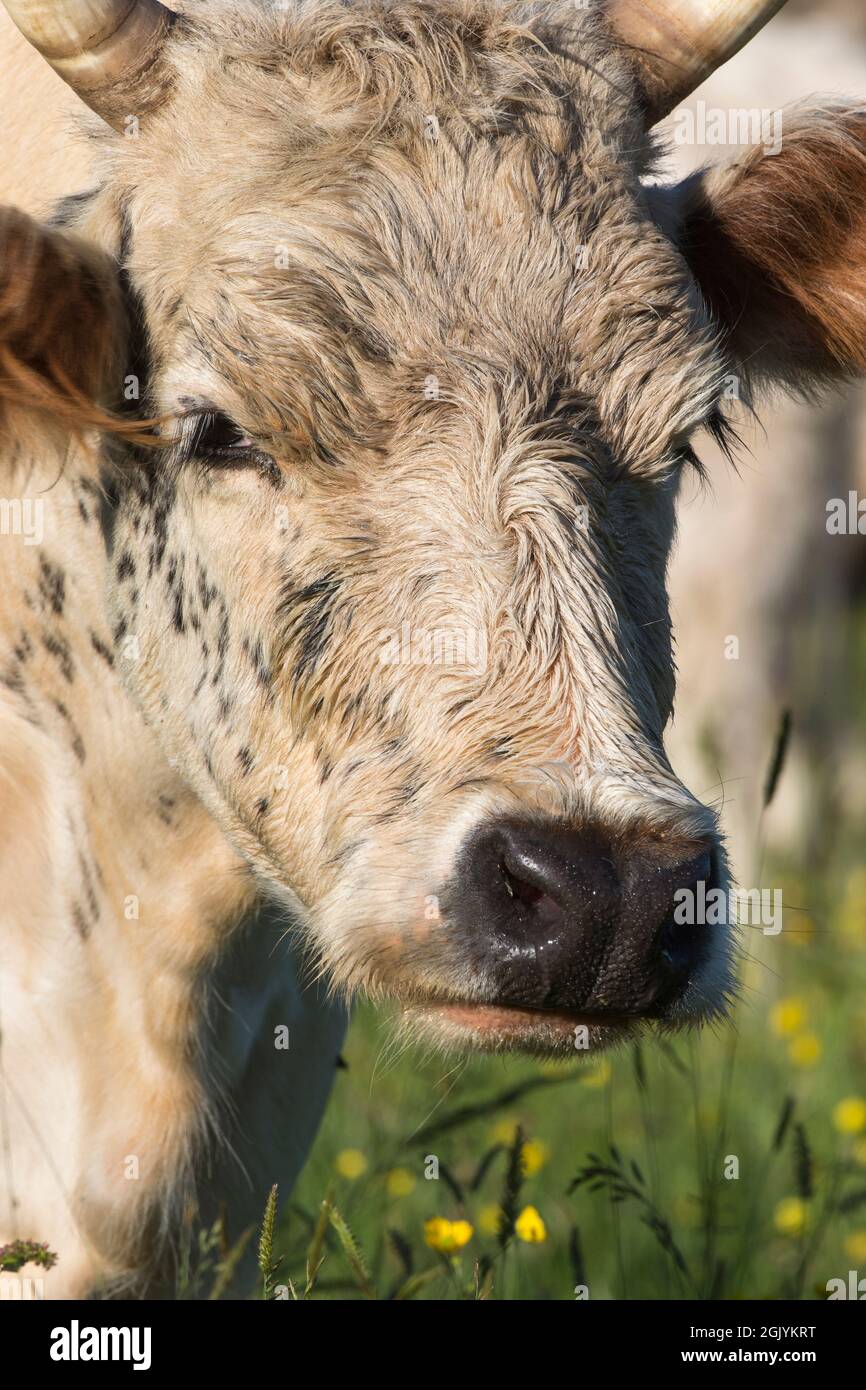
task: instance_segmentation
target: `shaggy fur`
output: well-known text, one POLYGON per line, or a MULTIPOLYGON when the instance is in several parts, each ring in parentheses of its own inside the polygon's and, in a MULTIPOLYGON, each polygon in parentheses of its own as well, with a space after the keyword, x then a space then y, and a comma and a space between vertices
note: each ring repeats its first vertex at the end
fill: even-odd
MULTIPOLYGON (((199 1181, 207 1117, 243 1103, 251 1074, 265 1097, 256 1123, 225 1121, 221 1152, 242 1144, 258 1158, 280 1083, 301 1097, 303 1069, 212 1067, 202 1057, 216 964, 263 893, 289 908, 331 989, 398 997, 409 1023, 444 1045, 512 1046, 509 1031, 459 1034, 436 1014, 438 1001, 491 999, 485 964, 449 931, 445 890, 464 836, 493 812, 603 824, 616 843, 685 846, 716 834, 712 815, 676 780, 661 745, 675 690, 665 577, 678 483, 701 425, 720 431, 719 397, 747 337, 748 299, 711 278, 710 234, 764 270, 779 228, 763 230, 743 190, 776 179, 778 208, 810 219, 816 190, 805 166, 756 161, 671 207, 640 184, 652 161, 630 69, 599 16, 570 6, 497 5, 483 0, 344 5, 325 0, 278 9, 210 4, 175 26, 168 53, 169 100, 130 139, 95 129, 100 187, 60 213, 70 231, 44 233, 46 256, 60 243, 73 264, 83 238, 110 325, 118 284, 125 304, 112 361, 103 362, 103 336, 81 334, 82 370, 73 372, 63 334, 33 358, 20 322, 4 340, 6 400, 35 372, 66 417, 99 377, 99 409, 117 408, 134 381, 133 421, 161 420, 164 448, 138 450, 120 428, 66 449, 36 395, 8 417, 9 474, 35 490, 62 475, 49 542, 17 553, 6 583, 3 719, 33 746, 23 763, 2 744, 6 785, 32 781, 21 845, 44 859, 43 896, 14 888, 11 1056, 26 1071, 32 972, 48 970, 55 983, 39 1057, 56 1079, 33 1136, 22 1119, 15 1132, 16 1173, 29 1172, 17 1218, 62 1248, 58 1288, 78 1293, 100 1279, 150 1269, 187 1189, 199 1181), (404 625, 412 633, 467 631, 482 639, 483 665, 382 659, 404 625), (130 894, 147 906, 147 930, 125 916, 130 894), (135 1185, 122 1172, 128 1155, 147 1156, 135 1185)), ((681 1006, 682 1022, 718 1015, 731 982, 729 934, 723 932, 681 1006)), ((332 1069, 339 1027, 320 1005, 296 1004, 309 1036, 332 1069)), ((825 139, 857 183, 859 126, 840 124, 825 139)), ((327 1088, 323 1078, 290 1123, 300 1156, 327 1088)), ((268 986, 260 974, 247 999, 252 1037, 266 1037, 268 986)), ((545 1024, 520 1045, 565 1051, 572 1041, 545 1024)), ((826 326, 825 296, 801 290, 795 311, 826 326)), ((797 265, 778 267, 778 338, 797 265)), ((230 1214, 240 1224, 256 1212, 254 1182, 230 1214)), ((33 228, 6 220, 10 249, 33 228)), ((67 275, 70 307, 83 281, 67 275)))
POLYGON ((727 326, 729 348, 752 378, 781 382, 808 391, 821 381, 836 379, 866 368, 866 297, 862 288, 866 261, 866 110, 839 102, 787 113, 783 150, 771 158, 753 150, 730 166, 690 181, 681 192, 681 247, 719 321, 727 326))

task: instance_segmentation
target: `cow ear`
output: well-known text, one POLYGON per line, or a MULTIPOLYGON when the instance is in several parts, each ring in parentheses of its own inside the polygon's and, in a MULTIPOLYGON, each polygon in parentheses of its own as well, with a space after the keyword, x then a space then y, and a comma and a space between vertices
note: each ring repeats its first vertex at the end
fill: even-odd
POLYGON ((0 206, 0 424, 19 423, 33 412, 75 434, 111 421, 101 404, 110 388, 111 363, 116 360, 123 335, 124 316, 115 263, 109 256, 68 232, 41 225, 17 209, 0 206))
POLYGON ((696 175, 677 189, 678 241, 713 315, 722 326, 738 371, 749 382, 781 385, 798 392, 866 370, 866 107, 834 104, 785 112, 778 147, 755 147, 729 165, 696 175))

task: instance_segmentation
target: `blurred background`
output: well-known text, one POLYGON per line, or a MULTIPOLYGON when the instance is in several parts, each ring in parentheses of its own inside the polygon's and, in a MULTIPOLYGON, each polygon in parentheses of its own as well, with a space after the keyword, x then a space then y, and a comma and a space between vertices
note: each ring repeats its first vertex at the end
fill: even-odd
MULTIPOLYGON (((671 585, 679 670, 678 712, 668 741, 672 762, 695 792, 720 807, 740 884, 783 891, 784 930, 776 936, 745 930, 743 988, 731 1025, 688 1038, 652 1039, 589 1066, 497 1059, 448 1062, 399 1048, 386 1012, 361 1006, 355 1014, 323 1128, 297 1190, 279 1197, 277 1282, 300 1297, 318 1267, 309 1296, 459 1298, 827 1298, 827 1281, 866 1267, 866 536, 827 534, 827 501, 866 495, 866 387, 856 386, 820 404, 769 403, 756 424, 743 409, 733 413, 744 444, 735 470, 706 442, 698 449, 708 476, 684 495, 671 585), (326 1196, 338 1218, 322 1218, 326 1196)), ((691 109, 774 111, 814 94, 841 93, 866 101, 866 13, 861 0, 791 0, 783 14, 690 100, 691 109)), ((0 11, 0 119, 4 132, 0 198, 40 214, 60 195, 88 185, 86 157, 69 135, 79 111, 63 86, 21 43, 0 11)), ((218 1291, 225 1254, 216 1233, 194 1234, 180 1294, 196 1298, 218 1291)), ((735 148, 679 142, 673 121, 666 179, 737 153, 735 148)))

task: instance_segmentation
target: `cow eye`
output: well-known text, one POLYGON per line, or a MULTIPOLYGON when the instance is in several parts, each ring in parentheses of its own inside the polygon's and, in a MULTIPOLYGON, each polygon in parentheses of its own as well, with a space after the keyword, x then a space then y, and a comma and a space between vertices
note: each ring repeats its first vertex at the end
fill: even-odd
POLYGON ((189 450, 190 455, 213 461, 236 461, 245 457, 250 457, 258 452, 252 438, 247 434, 228 416, 220 412, 206 412, 196 418, 189 450))

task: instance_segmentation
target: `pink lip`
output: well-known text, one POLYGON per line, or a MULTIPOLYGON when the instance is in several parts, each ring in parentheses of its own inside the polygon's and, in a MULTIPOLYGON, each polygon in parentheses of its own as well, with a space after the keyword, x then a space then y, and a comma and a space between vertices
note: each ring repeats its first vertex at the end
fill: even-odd
POLYGON ((480 1043, 494 1041, 518 1044, 522 1042, 542 1043, 546 1040, 559 1046, 573 1037, 576 1028, 583 1026, 590 1030, 590 1040, 600 1041, 620 1033, 624 1024, 634 1024, 634 1019, 592 1016, 561 1010, 540 1010, 467 1002, 453 1003, 441 1002, 419 1006, 418 1013, 430 1023, 438 1023, 472 1036, 480 1043))
POLYGON ((483 1004, 445 1004, 438 1007, 442 1015, 463 1026, 472 1027, 484 1026, 497 1027, 521 1025, 532 1026, 544 1022, 571 1028, 584 1024, 590 1025, 592 1020, 582 1016, 564 1011, 544 1011, 483 1004))

